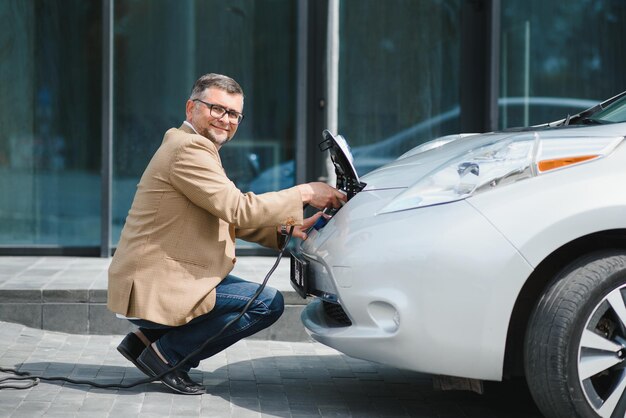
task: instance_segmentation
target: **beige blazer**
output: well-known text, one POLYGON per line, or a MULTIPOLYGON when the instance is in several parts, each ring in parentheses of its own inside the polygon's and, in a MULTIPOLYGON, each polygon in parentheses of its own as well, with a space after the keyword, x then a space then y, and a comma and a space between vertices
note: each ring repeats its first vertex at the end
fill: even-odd
POLYGON ((213 143, 183 124, 180 128, 167 130, 161 145, 149 163, 140 181, 117 248, 109 269, 108 292, 108 308, 114 312, 130 317, 136 317, 171 326, 181 325, 211 310, 215 303, 215 286, 233 270, 235 262, 235 237, 276 248, 278 244, 276 225, 302 225, 303 210, 300 192, 295 187, 281 191, 261 194, 242 193, 225 174, 217 149, 213 143))

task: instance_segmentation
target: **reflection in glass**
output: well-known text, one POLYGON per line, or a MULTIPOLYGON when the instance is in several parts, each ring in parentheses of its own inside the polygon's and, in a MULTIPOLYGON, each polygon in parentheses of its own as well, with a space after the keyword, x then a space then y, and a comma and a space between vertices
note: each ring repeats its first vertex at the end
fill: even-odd
POLYGON ((101 6, 99 2, 75 0, 38 1, 5 0, 0 3, 0 19, 5 25, 0 33, 1 54, 0 87, 0 198, 0 246, 99 246, 100 224, 100 186, 101 50, 101 6))
POLYGON ((460 0, 429 2, 402 0, 383 2, 372 0, 342 0, 340 11, 339 92, 339 131, 351 144, 359 174, 363 174, 399 156, 411 148, 439 136, 459 131, 460 0))
POLYGON ((226 74, 239 82, 245 93, 244 118, 234 139, 219 151, 227 174, 242 191, 252 190, 259 192, 281 188, 283 181, 272 169, 284 161, 293 160, 295 141, 295 46, 296 2, 284 0, 226 2, 214 0, 161 0, 115 0, 114 153, 113 220, 112 244, 117 242, 140 177, 168 128, 180 126, 185 118, 185 105, 195 80, 203 74, 211 72, 226 74))
POLYGON ((606 98, 617 95, 616 86, 623 86, 626 52, 622 46, 626 33, 623 23, 626 18, 626 3, 619 1, 591 2, 577 1, 568 2, 531 0, 523 2, 502 2, 501 57, 499 127, 526 126, 561 119, 581 111, 606 98))

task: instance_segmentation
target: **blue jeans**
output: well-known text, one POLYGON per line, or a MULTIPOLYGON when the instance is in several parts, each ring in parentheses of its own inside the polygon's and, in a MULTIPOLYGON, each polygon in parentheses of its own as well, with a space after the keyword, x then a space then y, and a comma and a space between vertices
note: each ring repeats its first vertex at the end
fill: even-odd
MULTIPOLYGON (((141 319, 135 319, 129 320, 146 333, 159 336, 156 344, 159 350, 171 365, 175 365, 197 349, 206 341, 218 333, 223 327, 240 313, 259 288, 259 284, 246 281, 229 274, 216 288, 216 305, 210 312, 195 318, 185 325, 173 327, 164 325, 141 319)), ((241 339, 254 334, 270 326, 282 315, 284 308, 284 302, 282 294, 277 289, 266 287, 251 305, 246 313, 209 344, 199 353, 191 358, 180 368, 184 371, 197 367, 200 361, 220 352, 241 339)))

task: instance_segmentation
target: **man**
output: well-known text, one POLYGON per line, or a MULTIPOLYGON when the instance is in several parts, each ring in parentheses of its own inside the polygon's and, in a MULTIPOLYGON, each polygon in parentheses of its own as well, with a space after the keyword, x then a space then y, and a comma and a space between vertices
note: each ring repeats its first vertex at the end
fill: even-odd
MULTIPOLYGON (((147 375, 156 376, 176 365, 222 329, 224 325, 239 314, 260 286, 229 275, 235 263, 235 237, 278 249, 287 227, 294 227, 293 236, 302 239, 322 213, 303 219, 303 205, 308 204, 316 208, 339 207, 346 198, 344 194, 329 185, 319 182, 303 184, 281 191, 261 194, 243 193, 228 179, 222 167, 218 150, 233 137, 243 118, 244 92, 235 81, 223 75, 207 74, 196 81, 186 107, 186 119, 180 127, 169 129, 141 178, 116 251, 109 269, 108 306, 110 310, 126 317, 140 328, 126 336, 117 349, 147 375)), ((204 387, 190 379, 188 371, 202 360, 269 326, 279 318, 284 308, 282 294, 267 286, 244 315, 203 350, 177 369, 162 376, 162 382, 175 391, 185 394, 204 393, 204 387)))

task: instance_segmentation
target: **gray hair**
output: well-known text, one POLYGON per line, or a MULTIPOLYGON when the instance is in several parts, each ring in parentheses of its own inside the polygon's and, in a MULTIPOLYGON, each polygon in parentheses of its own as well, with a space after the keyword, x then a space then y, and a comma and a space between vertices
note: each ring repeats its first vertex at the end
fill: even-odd
POLYGON ((239 84, 233 79, 224 75, 212 73, 209 73, 202 76, 195 82, 190 95, 190 100, 199 99, 205 90, 212 87, 222 90, 230 94, 239 94, 243 96, 243 90, 239 84))

